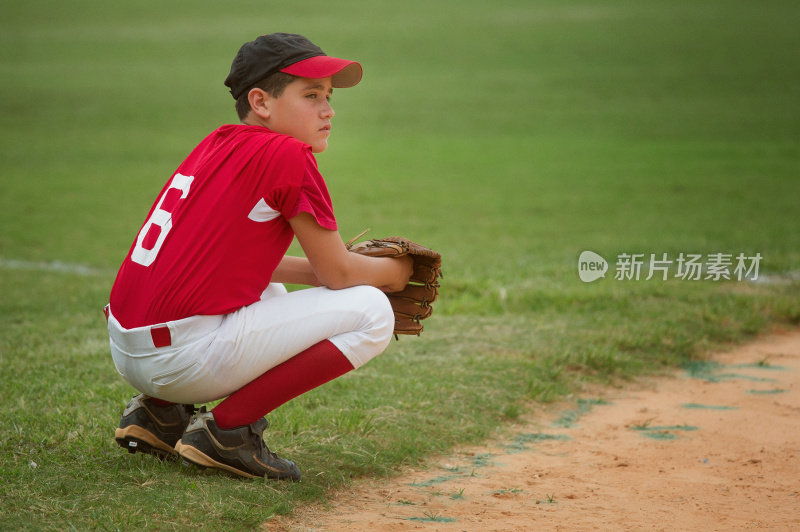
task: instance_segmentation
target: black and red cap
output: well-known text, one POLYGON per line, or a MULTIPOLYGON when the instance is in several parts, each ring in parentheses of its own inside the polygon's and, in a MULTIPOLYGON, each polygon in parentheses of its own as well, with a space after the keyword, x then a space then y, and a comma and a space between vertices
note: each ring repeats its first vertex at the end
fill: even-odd
POLYGON ((362 66, 357 62, 328 56, 321 49, 302 35, 285 33, 274 33, 260 36, 253 41, 245 43, 238 51, 231 66, 230 73, 224 82, 235 99, 259 81, 276 72, 282 72, 300 77, 313 78, 331 77, 333 87, 338 88, 351 87, 359 83, 363 75, 362 66))

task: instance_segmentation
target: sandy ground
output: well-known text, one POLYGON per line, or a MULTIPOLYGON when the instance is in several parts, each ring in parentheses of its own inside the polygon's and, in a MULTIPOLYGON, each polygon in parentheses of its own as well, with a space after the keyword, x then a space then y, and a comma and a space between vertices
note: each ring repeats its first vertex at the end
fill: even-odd
POLYGON ((669 378, 660 378, 620 390, 607 390, 538 412, 530 423, 520 425, 511 436, 485 447, 462 449, 452 456, 434 458, 426 469, 410 470, 392 481, 363 481, 337 496, 330 507, 301 509, 294 516, 264 523, 266 531, 410 531, 651 530, 800 530, 800 332, 775 334, 733 351, 711 356, 712 363, 696 365, 669 378))

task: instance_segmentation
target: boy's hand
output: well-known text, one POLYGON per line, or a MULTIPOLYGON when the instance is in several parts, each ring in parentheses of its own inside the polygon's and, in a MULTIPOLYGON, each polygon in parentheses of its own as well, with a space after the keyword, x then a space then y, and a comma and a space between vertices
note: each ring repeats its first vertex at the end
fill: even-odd
POLYGON ((414 259, 409 255, 405 255, 391 259, 398 267, 398 275, 396 281, 388 285, 380 287, 381 290, 387 293, 401 292, 407 285, 414 271, 414 259))
POLYGON ((401 237, 390 237, 383 239, 375 239, 356 244, 348 243, 347 247, 351 252, 374 257, 390 257, 397 261, 404 274, 398 276, 397 283, 382 288, 387 294, 395 315, 395 334, 412 334, 419 335, 423 328, 419 321, 430 316, 432 312, 431 304, 438 298, 439 279, 442 275, 441 266, 441 255, 437 252, 401 237), (410 273, 407 259, 411 259, 410 273), (407 283, 403 284, 402 280, 408 278, 407 283))

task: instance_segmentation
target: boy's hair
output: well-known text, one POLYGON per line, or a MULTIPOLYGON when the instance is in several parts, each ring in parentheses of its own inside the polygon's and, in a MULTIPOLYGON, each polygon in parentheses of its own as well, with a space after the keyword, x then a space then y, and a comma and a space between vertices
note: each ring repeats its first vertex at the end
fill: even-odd
POLYGON ((257 82, 251 87, 241 93, 235 103, 235 109, 240 120, 244 120, 251 110, 248 95, 253 88, 258 88, 263 90, 271 96, 276 98, 281 96, 286 87, 293 81, 297 79, 296 76, 278 71, 257 82))

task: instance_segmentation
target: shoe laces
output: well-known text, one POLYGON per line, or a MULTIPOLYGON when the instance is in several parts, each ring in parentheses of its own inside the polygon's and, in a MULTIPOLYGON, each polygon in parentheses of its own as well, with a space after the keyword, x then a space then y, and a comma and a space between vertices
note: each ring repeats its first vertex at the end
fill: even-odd
POLYGON ((267 455, 276 460, 280 460, 280 457, 275 453, 271 451, 264 441, 262 435, 257 433, 252 433, 253 440, 257 448, 263 449, 267 454, 267 455))

